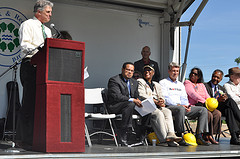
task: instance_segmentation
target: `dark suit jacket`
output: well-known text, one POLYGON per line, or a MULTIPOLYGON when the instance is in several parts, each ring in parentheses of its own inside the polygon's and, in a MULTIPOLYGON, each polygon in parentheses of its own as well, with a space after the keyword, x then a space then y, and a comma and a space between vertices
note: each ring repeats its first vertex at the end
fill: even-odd
MULTIPOLYGON (((117 104, 121 102, 125 102, 129 100, 129 94, 127 84, 124 80, 123 76, 120 74, 109 79, 108 84, 108 104, 109 106, 117 104)), ((131 98, 135 98, 135 99, 139 97, 138 88, 138 82, 134 79, 130 79, 131 91, 131 98)))
MULTIPOLYGON (((212 86, 211 85, 211 81, 207 82, 209 83, 205 83, 205 86, 209 95, 212 97, 213 97, 212 86)), ((225 88, 218 84, 218 89, 224 92, 225 93, 227 93, 225 89, 225 88)))

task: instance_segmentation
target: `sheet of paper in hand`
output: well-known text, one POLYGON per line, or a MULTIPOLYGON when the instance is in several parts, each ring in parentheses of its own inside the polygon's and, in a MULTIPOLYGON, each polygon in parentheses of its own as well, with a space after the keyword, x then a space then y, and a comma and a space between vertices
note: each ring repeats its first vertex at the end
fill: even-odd
POLYGON ((141 107, 135 106, 135 110, 137 110, 141 116, 144 116, 150 113, 151 113, 157 109, 157 108, 153 100, 153 98, 148 98, 142 101, 142 106, 144 107, 141 107))

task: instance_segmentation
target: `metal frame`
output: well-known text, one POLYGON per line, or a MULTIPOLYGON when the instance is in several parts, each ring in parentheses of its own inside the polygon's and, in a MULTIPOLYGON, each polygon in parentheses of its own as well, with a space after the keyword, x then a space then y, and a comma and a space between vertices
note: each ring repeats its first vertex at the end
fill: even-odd
MULTIPOLYGON (((219 142, 220 137, 221 133, 225 138, 226 136, 224 133, 230 134, 226 131, 229 131, 229 129, 224 129, 226 130, 220 130, 222 131, 218 134, 216 134, 215 139, 216 140, 219 142)), ((221 118, 221 127, 222 125, 222 121, 227 119, 225 118, 227 117, 223 116, 221 118)))
POLYGON ((110 124, 109 125, 111 130, 111 133, 105 131, 105 126, 103 129, 96 131, 92 132, 94 133, 89 133, 88 128, 86 122, 85 123, 85 136, 87 140, 89 147, 92 147, 91 137, 95 135, 102 134, 104 134, 113 137, 116 146, 118 146, 118 142, 117 141, 115 132, 113 128, 111 119, 113 119, 117 116, 114 114, 108 114, 107 110, 106 109, 104 101, 103 103, 102 94, 102 90, 103 92, 104 88, 93 88, 91 89, 85 89, 85 105, 88 104, 94 105, 96 104, 100 105, 99 104, 103 106, 104 112, 102 113, 85 113, 85 119, 88 120, 103 120, 110 124))

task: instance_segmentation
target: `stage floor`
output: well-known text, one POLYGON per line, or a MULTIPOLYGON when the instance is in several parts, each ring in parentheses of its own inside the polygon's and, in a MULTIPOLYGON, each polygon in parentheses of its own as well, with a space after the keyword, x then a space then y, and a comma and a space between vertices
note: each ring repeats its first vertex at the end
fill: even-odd
POLYGON ((28 151, 21 149, 15 149, 21 152, 11 152, 11 142, 2 141, 0 145, 0 158, 83 158, 94 159, 98 158, 105 159, 125 159, 129 158, 131 159, 135 158, 142 159, 146 158, 150 159, 155 158, 240 158, 240 146, 236 145, 229 145, 229 138, 220 138, 220 145, 200 146, 190 146, 170 147, 165 146, 167 145, 150 146, 152 145, 147 146, 129 147, 116 147, 113 141, 104 141, 104 144, 98 144, 93 142, 93 147, 88 147, 86 144, 86 149, 84 153, 47 153, 28 151))

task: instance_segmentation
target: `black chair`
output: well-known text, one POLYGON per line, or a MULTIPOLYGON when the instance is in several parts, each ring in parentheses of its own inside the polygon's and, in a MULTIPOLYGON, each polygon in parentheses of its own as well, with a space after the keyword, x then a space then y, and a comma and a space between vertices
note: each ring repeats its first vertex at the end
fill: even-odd
MULTIPOLYGON (((222 131, 218 134, 216 134, 215 139, 216 140, 219 142, 220 137, 221 133, 225 138, 227 136, 223 133, 230 134, 228 131, 229 131, 228 127, 227 129, 221 130, 222 131)), ((221 119, 221 125, 225 119, 226 122, 226 117, 224 116, 222 116, 221 119)))

